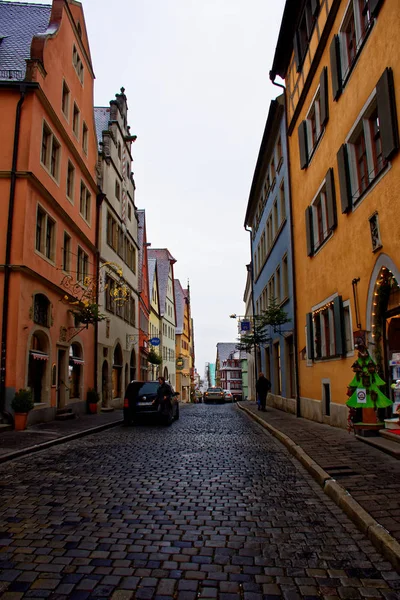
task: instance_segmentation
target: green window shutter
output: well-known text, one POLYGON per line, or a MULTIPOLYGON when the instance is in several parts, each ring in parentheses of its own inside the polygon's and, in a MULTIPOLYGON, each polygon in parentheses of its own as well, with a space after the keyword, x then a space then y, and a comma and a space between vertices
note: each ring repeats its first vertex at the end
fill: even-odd
POLYGON ((314 339, 313 324, 312 313, 311 312, 306 314, 306 318, 307 340, 307 358, 311 360, 314 358, 314 339))
POLYGON ((301 54, 298 36, 298 32, 296 31, 294 36, 293 39, 293 45, 294 55, 296 67, 297 72, 299 72, 301 68, 301 64, 302 62, 301 58, 301 54))
POLYGON ((342 92, 342 76, 341 72, 340 49, 339 39, 338 35, 335 35, 331 43, 330 50, 330 57, 331 71, 332 85, 333 99, 337 101, 342 92))
POLYGON ((327 212, 328 229, 331 231, 336 228, 337 224, 337 216, 336 203, 335 190, 333 169, 331 167, 327 172, 325 180, 326 182, 325 186, 326 190, 327 212))
POLYGON ((370 0, 369 2, 371 14, 373 17, 377 16, 378 13, 383 3, 383 0, 370 0))
POLYGON ((307 256, 312 256, 314 251, 313 229, 312 214, 312 206, 307 206, 305 213, 306 232, 307 248, 307 256))
POLYGON ((399 148, 399 137, 394 89, 393 74, 392 69, 386 68, 376 87, 376 91, 377 107, 379 119, 382 143, 382 147, 384 156, 388 160, 396 153, 399 148))
POLYGON ((327 67, 324 67, 321 74, 320 81, 320 115, 321 127, 325 126, 328 120, 329 116, 329 104, 328 95, 327 72, 327 67))
POLYGON ((307 132, 307 125, 305 120, 300 123, 298 130, 298 134, 300 154, 300 163, 301 169, 305 169, 308 164, 308 155, 307 132))
POLYGON ((347 152, 347 147, 344 143, 340 148, 337 154, 337 158, 339 177, 342 213, 346 213, 351 210, 352 206, 352 202, 351 185, 350 179, 348 159, 347 152))
POLYGON ((342 297, 338 296, 334 298, 333 305, 334 317, 335 339, 336 354, 342 356, 345 354, 346 350, 345 336, 344 329, 344 315, 342 297))

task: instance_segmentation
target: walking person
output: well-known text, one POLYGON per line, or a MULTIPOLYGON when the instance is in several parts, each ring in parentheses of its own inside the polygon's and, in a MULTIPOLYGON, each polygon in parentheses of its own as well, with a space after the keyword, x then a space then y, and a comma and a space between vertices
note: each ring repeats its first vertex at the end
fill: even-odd
POLYGON ((265 376, 261 371, 259 377, 256 384, 256 389, 257 397, 259 401, 259 410, 266 411, 266 401, 268 393, 271 388, 271 384, 269 380, 265 376))

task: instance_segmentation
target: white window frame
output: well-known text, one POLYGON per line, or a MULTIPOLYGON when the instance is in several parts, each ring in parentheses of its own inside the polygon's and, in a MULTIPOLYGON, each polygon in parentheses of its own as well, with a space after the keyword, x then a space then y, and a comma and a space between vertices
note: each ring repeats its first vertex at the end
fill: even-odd
POLYGON ((38 203, 36 208, 35 231, 35 251, 41 256, 53 264, 55 264, 57 225, 55 218, 51 216, 48 212, 42 205, 38 203), (37 246, 37 219, 39 209, 43 214, 44 218, 44 222, 41 231, 39 249, 37 246), (47 235, 48 225, 49 219, 53 225, 50 252, 50 256, 47 255, 46 250, 47 235))
POLYGON ((320 104, 320 85, 319 85, 310 104, 306 117, 307 146, 308 154, 308 163, 310 162, 311 158, 318 146, 326 128, 321 125, 320 104), (316 128, 315 139, 316 140, 312 141, 312 117, 313 112, 315 114, 316 128))
POLYGON ((43 119, 42 126, 42 131, 40 151, 40 162, 41 164, 53 180, 59 185, 60 172, 61 158, 62 148, 61 144, 55 135, 51 127, 50 127, 45 119, 43 119), (47 129, 49 137, 49 142, 46 149, 46 155, 45 162, 43 162, 42 157, 43 135, 45 127, 47 129), (52 174, 51 169, 51 163, 54 141, 58 146, 58 152, 56 164, 55 174, 52 174))
MULTIPOLYGON (((367 35, 366 31, 363 38, 360 15, 360 0, 349 0, 341 23, 339 27, 340 60, 341 64, 342 81, 343 87, 351 74, 352 68, 357 59, 363 40, 367 35), (349 63, 349 59, 347 46, 346 35, 345 31, 351 18, 352 13, 354 16, 356 39, 356 44, 355 57, 351 64, 349 63)), ((373 22, 373 20, 370 15, 370 22, 367 29, 370 29, 373 22)))
POLYGON ((88 187, 81 178, 80 189, 80 194, 79 201, 80 205, 79 208, 80 214, 85 221, 90 225, 91 219, 91 199, 92 197, 88 187), (82 202, 82 189, 84 187, 85 191, 84 198, 82 202))
POLYGON ((326 181, 325 178, 313 199, 311 203, 312 213, 313 234, 314 244, 314 250, 313 254, 315 255, 318 251, 327 241, 332 235, 332 231, 329 231, 328 226, 327 206, 326 199, 326 181), (318 212, 317 205, 321 204, 322 209, 323 225, 324 233, 326 232, 322 240, 319 240, 318 217, 318 212), (318 245, 316 244, 318 239, 318 245))
POLYGON ((75 71, 81 84, 83 85, 84 81, 84 68, 82 60, 78 51, 75 44, 73 44, 72 61, 75 71))

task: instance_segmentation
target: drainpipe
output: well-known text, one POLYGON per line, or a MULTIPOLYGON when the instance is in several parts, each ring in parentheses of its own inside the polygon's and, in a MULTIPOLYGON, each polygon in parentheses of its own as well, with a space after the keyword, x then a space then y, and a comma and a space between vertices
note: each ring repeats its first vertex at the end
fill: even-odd
POLYGON ((286 153, 287 157, 289 202, 290 210, 290 229, 291 249, 292 271, 293 306, 294 324, 294 334, 293 338, 294 342, 294 357, 295 383, 296 417, 301 417, 300 392, 299 388, 298 359, 298 352, 297 333, 298 329, 297 318, 297 302, 296 287, 295 270, 294 247, 294 242, 293 221, 292 216, 293 212, 292 207, 292 196, 290 172, 290 159, 288 139, 287 107, 286 94, 286 89, 284 85, 276 83, 275 80, 276 74, 270 71, 269 76, 273 85, 283 89, 284 98, 286 141, 286 153))
MULTIPOLYGON (((99 288, 100 266, 99 232, 100 224, 100 210, 102 203, 106 196, 104 193, 98 193, 96 200, 96 230, 95 235, 96 257, 96 304, 99 305, 99 288)), ((98 333, 99 322, 96 321, 94 332, 94 386, 97 392, 99 392, 98 387, 98 345, 99 331, 98 333)), ((102 397, 102 405, 104 405, 104 400, 102 397)))
MULTIPOLYGON (((253 265, 252 240, 252 230, 245 226, 245 230, 250 234, 250 257, 251 279, 251 287, 252 301, 253 321, 255 325, 255 321, 254 318, 256 314, 255 312, 254 293, 254 289, 253 272, 254 274, 253 265)), ((254 359, 255 357, 254 366, 255 380, 254 385, 256 385, 258 377, 257 360, 257 348, 256 343, 254 338, 254 359)))
POLYGON ((10 417, 5 411, 6 389, 6 371, 8 322, 9 304, 9 295, 11 267, 10 262, 11 256, 13 221, 15 200, 16 178, 20 128, 22 105, 25 99, 26 86, 21 84, 20 89, 21 95, 16 108, 12 163, 10 182, 9 207, 8 215, 6 245, 4 272, 3 306, 2 317, 1 352, 0 387, 0 412, 10 417))

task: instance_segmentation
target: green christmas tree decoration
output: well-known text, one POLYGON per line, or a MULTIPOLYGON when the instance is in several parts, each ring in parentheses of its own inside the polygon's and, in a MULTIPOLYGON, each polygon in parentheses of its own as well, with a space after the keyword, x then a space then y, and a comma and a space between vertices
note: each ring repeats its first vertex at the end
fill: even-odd
POLYGON ((381 408, 385 408, 392 405, 392 402, 381 390, 385 383, 376 371, 376 364, 371 357, 367 349, 363 346, 359 346, 357 360, 353 363, 352 368, 355 374, 348 387, 348 391, 349 399, 346 403, 349 408, 371 408, 376 409, 381 408))

